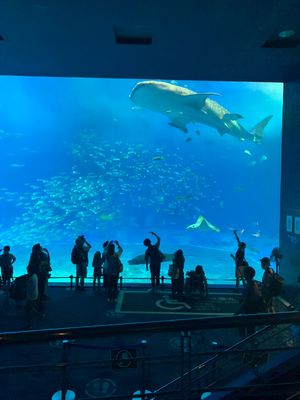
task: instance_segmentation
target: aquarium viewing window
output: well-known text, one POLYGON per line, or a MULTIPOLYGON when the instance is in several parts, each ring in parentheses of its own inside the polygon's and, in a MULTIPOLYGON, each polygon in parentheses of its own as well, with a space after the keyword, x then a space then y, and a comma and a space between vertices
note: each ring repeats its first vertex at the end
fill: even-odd
MULTIPOLYGON (((161 251, 169 255, 181 248, 185 254, 185 271, 202 264, 210 283, 221 283, 234 281, 234 263, 230 255, 236 251, 237 243, 232 231, 236 229, 241 240, 247 243, 246 258, 261 277, 259 258, 269 256, 272 248, 278 245, 281 142, 283 85, 278 83, 213 82, 134 79, 104 79, 1 76, 0 107, 1 117, 0 138, 2 151, 0 162, 2 180, 0 190, 1 213, 0 218, 0 246, 11 245, 11 251, 17 258, 14 268, 14 276, 25 274, 32 245, 39 243, 50 251, 53 277, 67 277, 75 273, 75 267, 70 260, 72 247, 77 236, 83 233, 91 244, 88 275, 92 276, 91 260, 95 251, 101 250, 104 240, 118 240, 123 248, 124 279, 150 277, 143 263, 127 261, 144 255, 143 241, 152 230, 161 237, 161 251)), ((169 262, 163 262, 162 274, 166 276, 169 262)))

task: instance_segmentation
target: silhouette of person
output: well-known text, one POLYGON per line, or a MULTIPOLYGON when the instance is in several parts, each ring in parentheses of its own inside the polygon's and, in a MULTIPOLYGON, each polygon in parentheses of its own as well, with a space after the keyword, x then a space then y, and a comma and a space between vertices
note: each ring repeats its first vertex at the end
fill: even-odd
POLYGON ((262 295, 266 303, 267 308, 267 312, 275 312, 274 303, 274 296, 272 292, 271 283, 273 277, 274 271, 271 267, 270 264, 270 260, 268 257, 264 257, 260 260, 261 262, 261 266, 264 271, 264 273, 262 279, 262 295))
MULTIPOLYGON (((262 294, 258 286, 256 281, 254 279, 255 273, 255 269, 247 265, 244 269, 244 275, 246 282, 245 293, 244 291, 243 300, 236 314, 252 314, 257 313, 266 312, 266 305, 263 299, 262 294)), ((255 333, 255 326, 249 326, 240 328, 240 336, 245 337, 255 333)))
POLYGON ((3 253, 0 257, 0 263, 2 279, 3 284, 4 288, 10 286, 11 280, 13 276, 13 264, 16 260, 16 257, 12 254, 10 252, 10 247, 8 246, 4 246, 3 251, 3 253))
POLYGON ((102 268, 103 272, 103 287, 106 288, 107 279, 106 269, 106 265, 105 261, 108 248, 108 246, 110 242, 107 240, 103 243, 103 247, 102 258, 103 264, 102 268))
POLYGON ((76 290, 83 290, 84 288, 84 279, 85 279, 87 275, 88 257, 88 253, 91 247, 92 247, 87 241, 84 236, 83 234, 76 239, 74 249, 73 247, 72 253, 74 252, 75 256, 76 266, 76 290), (79 284, 79 279, 80 281, 80 287, 79 284))
POLYGON ((241 242, 237 234, 236 230, 233 231, 233 232, 235 236, 238 243, 238 248, 235 254, 235 256, 231 255, 234 258, 236 267, 235 270, 236 285, 236 289, 235 289, 238 293, 239 289, 240 281, 241 279, 244 287, 246 284, 243 271, 244 271, 244 269, 248 264, 245 258, 245 254, 246 244, 245 242, 241 242))
POLYGON ((118 241, 111 241, 107 247, 107 251, 105 255, 106 282, 108 298, 108 302, 116 302, 117 293, 118 287, 117 289, 119 274, 121 271, 121 267, 122 265, 120 260, 123 250, 118 241), (115 250, 115 243, 117 247, 117 253, 115 250))
POLYGON ((174 277, 172 277, 172 296, 175 297, 181 298, 183 296, 184 278, 184 267, 185 259, 183 253, 184 252, 180 249, 174 253, 173 264, 176 269, 176 273, 174 277))
POLYGON ((193 292, 194 289, 200 292, 200 296, 204 298, 206 298, 208 294, 208 285, 203 266, 199 265, 196 265, 195 270, 189 271, 187 272, 186 285, 186 291, 189 292, 193 292))
POLYGON ((280 251, 279 247, 275 247, 274 249, 273 247, 270 257, 270 261, 275 261, 276 271, 277 274, 279 274, 280 270, 280 261, 283 257, 280 251))
POLYGON ((162 258, 161 256, 161 252, 159 251, 160 243, 160 239, 159 237, 156 233, 152 232, 148 232, 151 234, 157 239, 156 243, 152 246, 151 241, 149 238, 144 239, 144 244, 147 248, 145 255, 146 269, 148 272, 148 266, 150 263, 150 267, 151 279, 152 289, 159 286, 160 280, 160 271, 162 258))
POLYGON ((43 312, 43 300, 44 298, 46 281, 48 273, 45 268, 45 254, 41 245, 38 243, 33 246, 28 266, 31 272, 36 273, 38 280, 38 290, 37 307, 38 311, 43 312))
POLYGON ((96 285, 96 281, 97 283, 98 290, 100 287, 100 278, 102 274, 103 257, 102 259, 101 254, 101 252, 100 251, 96 251, 94 255, 92 265, 94 269, 93 278, 93 286, 95 289, 96 285))

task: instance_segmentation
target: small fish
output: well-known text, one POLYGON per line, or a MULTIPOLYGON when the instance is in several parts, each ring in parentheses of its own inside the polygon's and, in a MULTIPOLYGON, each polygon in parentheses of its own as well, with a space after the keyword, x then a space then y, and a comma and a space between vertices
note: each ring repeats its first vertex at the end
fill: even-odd
POLYGON ((257 232, 252 234, 252 236, 256 237, 260 237, 261 235, 260 231, 257 232))
POLYGON ((192 140, 191 136, 190 138, 189 136, 186 140, 186 142, 188 142, 192 140))
POLYGON ((248 156, 252 157, 252 153, 248 150, 244 150, 244 154, 248 155, 248 156))
POLYGON ((10 167, 15 168, 21 168, 25 166, 25 164, 11 163, 13 164, 9 164, 10 167))
POLYGON ((260 159, 260 162, 263 162, 267 160, 269 158, 265 155, 262 155, 260 159))
POLYGON ((200 131, 198 130, 196 130, 196 134, 199 135, 200 135, 200 131))
POLYGON ((164 160, 164 157, 160 155, 156 155, 158 156, 154 156, 152 160, 154 161, 163 160, 164 160))

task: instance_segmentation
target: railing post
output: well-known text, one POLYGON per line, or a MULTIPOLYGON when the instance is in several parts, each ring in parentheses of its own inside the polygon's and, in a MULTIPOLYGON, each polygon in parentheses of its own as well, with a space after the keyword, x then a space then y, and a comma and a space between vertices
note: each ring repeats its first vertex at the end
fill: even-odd
POLYGON ((123 287, 123 278, 124 277, 120 276, 120 289, 124 288, 123 287))
POLYGON ((164 278, 165 280, 164 276, 161 276, 162 286, 163 289, 164 287, 164 278))
POLYGON ((61 386, 62 396, 61 398, 62 400, 66 400, 67 386, 67 368, 68 356, 69 342, 68 340, 64 340, 63 342, 62 355, 62 379, 61 386))
POLYGON ((192 382, 192 343, 192 338, 191 333, 192 332, 189 331, 185 332, 187 338, 188 344, 188 398, 190 398, 190 394, 192 382))
POLYGON ((184 372, 185 356, 184 352, 185 348, 185 332, 181 331, 180 341, 181 359, 181 388, 182 398, 186 397, 185 396, 184 391, 184 376, 185 370, 184 372))
POLYGON ((148 398, 146 397, 145 396, 145 383, 146 385, 145 378, 145 352, 147 344, 147 339, 146 341, 145 339, 141 341, 142 351, 142 358, 141 367, 142 371, 141 388, 141 400, 145 400, 148 398))
POLYGON ((73 277, 74 279, 73 275, 70 275, 70 288, 73 289, 73 277))

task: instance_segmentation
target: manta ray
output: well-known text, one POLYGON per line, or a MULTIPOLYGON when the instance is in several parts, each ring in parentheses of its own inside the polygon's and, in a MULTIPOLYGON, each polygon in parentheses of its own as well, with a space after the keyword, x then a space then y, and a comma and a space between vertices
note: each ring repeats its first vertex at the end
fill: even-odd
POLYGON ((217 227, 208 222, 202 215, 200 215, 197 220, 196 223, 190 225, 185 228, 188 229, 200 231, 207 231, 211 230, 216 232, 220 232, 220 229, 217 227))
POLYGON ((170 125, 177 128, 186 133, 188 132, 186 124, 193 123, 198 123, 206 125, 216 129, 221 135, 228 134, 233 136, 241 140, 249 140, 253 142, 261 143, 263 139, 264 129, 272 117, 272 115, 268 116, 248 131, 237 121, 243 117, 237 113, 232 113, 210 97, 221 96, 217 93, 198 93, 183 87, 160 81, 143 81, 136 84, 129 97, 136 105, 162 114, 168 117, 170 125))

